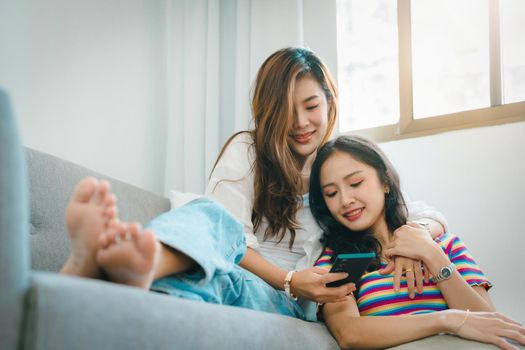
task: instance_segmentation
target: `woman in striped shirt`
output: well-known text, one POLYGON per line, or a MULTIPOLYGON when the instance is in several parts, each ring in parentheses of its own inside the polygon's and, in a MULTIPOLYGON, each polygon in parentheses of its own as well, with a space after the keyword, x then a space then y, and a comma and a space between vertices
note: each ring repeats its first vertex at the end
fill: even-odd
POLYGON ((310 206, 314 216, 324 232, 322 241, 326 248, 315 265, 329 269, 338 254, 372 252, 377 255, 357 284, 357 291, 345 301, 326 304, 320 309, 320 315, 342 348, 385 348, 443 332, 449 332, 465 338, 494 344, 504 349, 515 349, 505 338, 525 344, 525 328, 504 316, 496 312, 488 294, 491 285, 477 265, 460 238, 448 232, 433 240, 420 223, 407 223, 406 207, 400 188, 399 177, 390 162, 376 144, 366 139, 355 136, 342 136, 322 147, 312 168, 310 183, 310 206), (407 282, 419 277, 422 269, 406 270, 401 283, 394 280, 394 275, 385 272, 389 259, 394 256, 402 256, 420 261, 424 266, 425 282, 416 295, 408 292, 407 282), (394 323, 389 316, 397 316, 394 323))

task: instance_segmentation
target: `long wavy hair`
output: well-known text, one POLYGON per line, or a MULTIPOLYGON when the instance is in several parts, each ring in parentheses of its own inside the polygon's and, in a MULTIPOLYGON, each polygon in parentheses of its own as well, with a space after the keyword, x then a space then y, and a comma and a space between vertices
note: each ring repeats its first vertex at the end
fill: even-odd
POLYGON ((369 230, 358 232, 353 231, 337 221, 331 214, 324 199, 320 181, 320 174, 323 164, 336 152, 345 152, 357 160, 373 167, 376 171, 380 181, 388 190, 385 194, 385 204, 384 213, 387 226, 391 233, 407 222, 407 207, 400 188, 400 180, 397 172, 389 160, 376 143, 365 138, 357 136, 341 136, 327 143, 320 149, 313 165, 310 180, 310 207, 315 219, 324 232, 321 241, 325 247, 329 247, 334 250, 333 258, 339 254, 365 252, 376 252, 376 258, 369 267, 369 271, 375 270, 380 266, 381 245, 369 230))
MULTIPOLYGON (((302 202, 302 183, 300 166, 287 138, 293 123, 294 113, 293 100, 296 82, 307 76, 316 80, 325 94, 328 106, 327 129, 321 144, 325 143, 330 137, 336 122, 337 110, 337 88, 327 67, 317 55, 307 48, 288 47, 274 53, 266 59, 258 72, 252 94, 251 106, 254 129, 247 132, 252 136, 255 153, 255 160, 253 165, 254 179, 254 199, 251 219, 256 232, 264 221, 269 224, 264 233, 264 240, 275 237, 280 243, 289 229, 291 236, 289 248, 293 246, 296 230, 300 227, 295 217, 302 202)), ((220 153, 219 158, 231 140, 240 133, 236 133, 228 140, 220 153)))

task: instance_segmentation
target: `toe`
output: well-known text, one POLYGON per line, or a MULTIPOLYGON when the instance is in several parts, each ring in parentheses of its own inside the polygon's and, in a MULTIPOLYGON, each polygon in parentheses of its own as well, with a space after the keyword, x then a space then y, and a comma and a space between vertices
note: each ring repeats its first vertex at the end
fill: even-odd
POLYGON ((129 225, 128 233, 130 234, 131 240, 132 238, 135 242, 141 234, 142 230, 142 228, 140 224, 138 223, 133 223, 129 225))
POLYGON ((117 226, 117 232, 115 236, 115 242, 117 242, 117 243, 124 239, 127 239, 127 233, 129 230, 129 225, 125 223, 119 223, 117 226))
POLYGON ((138 245, 141 252, 147 259, 154 259, 157 249, 157 245, 158 241, 154 233, 150 230, 143 230, 138 240, 138 245))
POLYGON ((111 206, 105 209, 104 214, 107 218, 111 219, 116 218, 118 214, 118 210, 116 206, 111 206))
POLYGON ((99 238, 99 247, 103 249, 107 248, 109 246, 110 242, 110 241, 109 237, 111 233, 109 232, 114 232, 114 230, 112 229, 108 229, 108 230, 101 234, 99 238))
POLYGON ((104 204, 107 206, 112 206, 116 205, 117 201, 117 199, 116 195, 112 193, 108 193, 104 199, 104 204))
POLYGON ((126 230, 124 224, 114 222, 108 229, 106 232, 107 240, 107 245, 110 245, 119 243, 124 235, 126 230))
POLYGON ((115 244, 116 240, 116 238, 118 235, 118 231, 113 229, 106 231, 105 235, 106 237, 106 247, 111 246, 109 245, 115 244))
POLYGON ((101 204, 105 203, 106 199, 110 194, 109 192, 110 186, 109 182, 105 180, 101 180, 99 184, 97 193, 96 194, 94 199, 96 203, 100 203, 101 204))
POLYGON ((114 228, 115 230, 119 229, 117 228, 122 225, 122 224, 117 217, 110 219, 107 225, 108 225, 108 228, 114 228))
POLYGON ((87 177, 80 181, 76 186, 73 193, 72 198, 73 201, 83 202, 87 202, 93 197, 96 192, 98 185, 99 185, 98 180, 92 177, 87 177))

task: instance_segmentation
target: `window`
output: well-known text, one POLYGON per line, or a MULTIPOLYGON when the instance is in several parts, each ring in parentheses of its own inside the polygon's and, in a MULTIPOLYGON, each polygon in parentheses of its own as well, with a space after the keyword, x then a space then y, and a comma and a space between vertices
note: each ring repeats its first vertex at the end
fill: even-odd
POLYGON ((521 22, 525 15, 525 1, 517 0, 337 0, 337 14, 338 76, 340 96, 339 132, 360 133, 380 141, 440 132, 446 130, 522 120, 525 120, 525 48, 521 37, 525 27, 521 22))

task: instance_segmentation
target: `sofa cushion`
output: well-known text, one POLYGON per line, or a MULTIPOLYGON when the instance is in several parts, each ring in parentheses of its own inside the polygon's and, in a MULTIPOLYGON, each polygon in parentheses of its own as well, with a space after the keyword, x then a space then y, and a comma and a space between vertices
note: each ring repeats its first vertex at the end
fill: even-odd
POLYGON ((37 271, 33 276, 27 303, 29 309, 27 329, 24 342, 25 348, 39 350, 74 349, 80 350, 85 349, 171 349, 292 349, 311 350, 338 349, 337 344, 322 324, 311 323, 288 317, 229 306, 218 305, 186 300, 102 281, 78 278, 37 271))
POLYGON ((172 210, 173 209, 178 208, 196 199, 203 197, 203 195, 189 192, 185 192, 174 190, 170 190, 168 196, 170 200, 172 210))

